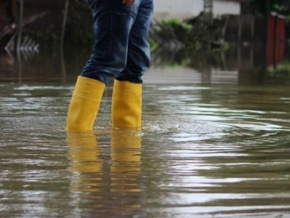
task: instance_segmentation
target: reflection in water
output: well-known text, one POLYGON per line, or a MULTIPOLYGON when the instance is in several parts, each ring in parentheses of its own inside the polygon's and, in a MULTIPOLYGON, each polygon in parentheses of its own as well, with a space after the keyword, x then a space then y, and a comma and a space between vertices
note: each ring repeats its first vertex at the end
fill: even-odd
MULTIPOLYGON (((283 62, 276 66, 277 70, 266 64, 264 48, 259 45, 243 46, 245 45, 236 45, 225 51, 219 51, 199 53, 189 49, 172 52, 165 50, 156 51, 152 53, 152 68, 145 74, 144 83, 186 83, 194 84, 198 83, 207 84, 224 84, 228 83, 233 84, 247 85, 272 84, 289 84, 289 46, 285 45, 285 56, 283 62)), ((6 53, 0 53, 0 81, 35 82, 51 81, 60 82, 65 82, 70 81, 73 83, 79 74, 90 55, 90 48, 81 48, 71 47, 63 49, 55 49, 52 51, 48 48, 43 47, 39 54, 26 55, 22 54, 18 57, 14 54, 8 58, 6 53), (7 61, 14 66, 7 66, 7 61)))
POLYGON ((141 162, 140 158, 141 140, 139 133, 132 130, 113 129, 107 134, 111 134, 111 144, 110 161, 105 159, 108 158, 102 150, 97 138, 97 132, 81 133, 67 132, 67 142, 69 146, 69 150, 71 163, 70 170, 75 173, 72 180, 71 189, 71 193, 79 193, 78 199, 80 208, 89 210, 90 214, 94 213, 99 215, 130 216, 136 215, 141 216, 141 210, 144 199, 143 192, 140 187, 142 182, 141 177, 141 162))

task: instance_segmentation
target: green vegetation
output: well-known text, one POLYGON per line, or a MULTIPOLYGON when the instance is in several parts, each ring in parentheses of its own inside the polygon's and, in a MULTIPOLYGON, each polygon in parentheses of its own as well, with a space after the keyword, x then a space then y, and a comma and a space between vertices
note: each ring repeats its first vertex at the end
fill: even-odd
POLYGON ((168 20, 163 20, 162 23, 164 27, 172 27, 177 31, 181 31, 181 33, 189 33, 193 28, 193 26, 184 22, 179 19, 166 19, 168 20))
POLYGON ((272 81, 276 82, 280 84, 289 84, 290 82, 290 61, 286 61, 274 68, 272 68, 268 69, 267 77, 272 81))
POLYGON ((247 3, 249 6, 253 8, 254 12, 264 15, 266 14, 267 10, 267 1, 269 5, 269 10, 285 16, 287 20, 290 20, 290 1, 288 0, 268 0, 262 1, 252 0, 247 3))
POLYGON ((160 47, 166 48, 170 50, 172 49, 174 50, 185 49, 199 51, 204 51, 220 49, 224 49, 226 44, 221 42, 222 36, 222 26, 219 20, 215 20, 211 23, 204 22, 203 17, 199 17, 186 21, 182 21, 178 19, 172 19, 164 20, 160 22, 155 21, 152 27, 152 30, 150 36, 150 41, 153 46, 154 50, 160 47))

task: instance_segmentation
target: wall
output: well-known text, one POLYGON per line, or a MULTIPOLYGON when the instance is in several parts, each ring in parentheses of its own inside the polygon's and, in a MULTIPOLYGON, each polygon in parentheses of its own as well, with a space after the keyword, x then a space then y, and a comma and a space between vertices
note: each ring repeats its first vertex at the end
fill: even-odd
POLYGON ((213 16, 216 17, 224 14, 235 15, 240 15, 241 13, 241 4, 238 2, 227 1, 221 0, 214 0, 213 3, 213 16))
POLYGON ((203 11, 204 7, 204 5, 203 0, 154 0, 155 13, 154 14, 154 19, 160 20, 174 17, 182 19, 189 18, 196 16, 201 12, 203 11))

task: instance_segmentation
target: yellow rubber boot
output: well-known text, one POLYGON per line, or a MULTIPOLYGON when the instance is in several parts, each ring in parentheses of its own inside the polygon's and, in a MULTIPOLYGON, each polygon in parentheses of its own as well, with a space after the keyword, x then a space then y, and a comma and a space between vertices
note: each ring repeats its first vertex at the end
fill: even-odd
POLYGON ((67 118, 67 122, 66 129, 68 131, 72 131, 83 132, 92 130, 99 108, 105 87, 105 84, 99 81, 85 77, 79 76, 76 83, 69 107, 67 118))
POLYGON ((142 101, 142 84, 133 83, 125 81, 121 81, 115 80, 114 83, 112 99, 112 123, 113 127, 139 128, 141 128, 142 101))

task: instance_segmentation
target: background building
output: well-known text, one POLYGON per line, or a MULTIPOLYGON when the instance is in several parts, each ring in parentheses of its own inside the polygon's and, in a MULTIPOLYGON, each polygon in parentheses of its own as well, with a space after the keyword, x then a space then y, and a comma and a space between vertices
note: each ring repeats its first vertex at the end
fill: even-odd
POLYGON ((179 1, 173 0, 154 0, 155 8, 154 19, 160 20, 173 17, 182 19, 194 17, 205 11, 212 13, 213 17, 215 17, 226 14, 233 15, 241 15, 241 4, 244 0, 177 0, 179 1))

